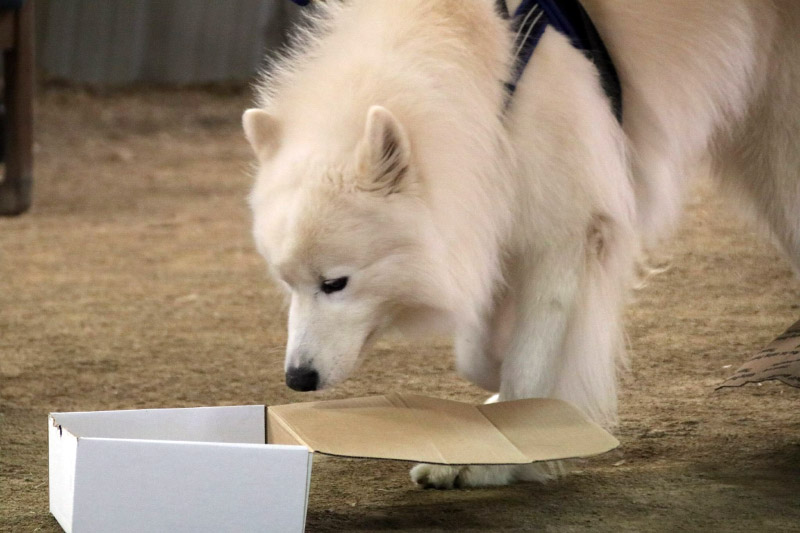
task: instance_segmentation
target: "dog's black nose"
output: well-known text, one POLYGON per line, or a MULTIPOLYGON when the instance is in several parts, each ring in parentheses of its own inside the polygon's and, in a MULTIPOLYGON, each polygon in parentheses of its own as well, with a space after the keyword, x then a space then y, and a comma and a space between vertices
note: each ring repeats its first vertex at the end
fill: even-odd
POLYGON ((291 389, 304 392, 317 390, 319 381, 319 376, 316 370, 309 367, 298 367, 296 368, 290 368, 286 373, 286 383, 291 389))

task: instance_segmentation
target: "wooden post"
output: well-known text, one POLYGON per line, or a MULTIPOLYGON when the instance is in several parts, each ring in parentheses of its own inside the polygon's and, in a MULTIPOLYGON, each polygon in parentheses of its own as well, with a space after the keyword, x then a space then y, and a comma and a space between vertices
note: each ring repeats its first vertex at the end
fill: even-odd
POLYGON ((33 159, 32 155, 33 137, 34 34, 34 0, 26 0, 20 9, 2 14, 4 19, 9 20, 8 24, 0 24, 0 29, 13 32, 13 37, 10 43, 4 38, 4 100, 6 111, 5 132, 5 177, 0 183, 0 216, 9 216, 21 214, 30 207, 33 172, 33 159), (12 19, 6 19, 10 14, 12 19))

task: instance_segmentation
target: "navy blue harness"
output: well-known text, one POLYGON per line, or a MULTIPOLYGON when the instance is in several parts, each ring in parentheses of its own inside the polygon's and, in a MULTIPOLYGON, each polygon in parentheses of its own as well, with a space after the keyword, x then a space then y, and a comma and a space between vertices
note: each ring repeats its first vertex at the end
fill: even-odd
MULTIPOLYGON (((583 52, 596 67, 600 73, 602 86, 608 97, 615 115, 622 122, 622 89, 617 72, 605 46, 589 16, 578 0, 523 0, 513 14, 509 13, 505 0, 496 0, 501 15, 510 21, 516 36, 514 45, 515 61, 511 79, 506 84, 509 101, 546 28, 550 26, 568 37, 575 48, 583 52)), ((291 0, 297 4, 305 7, 312 0, 291 0)))
POLYGON ((605 46, 589 16, 578 0, 523 0, 512 16, 509 12, 505 0, 497 0, 498 9, 503 17, 511 20, 512 29, 515 33, 515 61, 511 80, 505 84, 511 96, 515 92, 517 85, 539 42, 547 27, 551 26, 556 30, 568 37, 575 48, 583 52, 596 67, 600 73, 602 86, 608 97, 615 115, 622 122, 622 89, 617 72, 605 46))

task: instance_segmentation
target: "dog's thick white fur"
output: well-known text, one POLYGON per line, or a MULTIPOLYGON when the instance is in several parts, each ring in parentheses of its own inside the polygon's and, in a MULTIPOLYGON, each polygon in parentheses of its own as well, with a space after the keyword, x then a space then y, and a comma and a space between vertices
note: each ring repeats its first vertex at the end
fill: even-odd
MULTIPOLYGON (((244 129, 258 157, 258 176, 251 198, 257 247, 291 295, 286 369, 313 372, 312 388, 331 386, 349 375, 372 340, 388 327, 454 332, 457 368, 464 377, 506 399, 547 396, 567 399, 603 425, 613 424, 616 411, 615 369, 624 348, 620 315, 638 255, 668 234, 680 212, 683 192, 695 167, 711 162, 720 182, 765 221, 796 267, 800 265, 800 3, 795 0, 584 0, 619 70, 624 96, 623 126, 614 118, 594 66, 553 29, 547 29, 507 110, 502 82, 509 78, 513 37, 490 0, 351 0, 324 4, 298 49, 277 64, 261 86, 259 108, 245 112, 244 129)), ((442 487, 502 484, 521 479, 545 479, 550 473, 542 467, 441 467, 419 465, 411 476, 422 485, 442 487)))

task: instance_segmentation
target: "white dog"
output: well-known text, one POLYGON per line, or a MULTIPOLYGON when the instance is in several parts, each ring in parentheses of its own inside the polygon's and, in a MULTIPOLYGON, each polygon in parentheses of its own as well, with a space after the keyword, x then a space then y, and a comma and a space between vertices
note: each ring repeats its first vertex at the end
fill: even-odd
MULTIPOLYGON (((546 30, 507 109, 503 82, 509 78, 513 34, 491 0, 354 0, 324 4, 298 47, 274 67, 261 86, 259 108, 246 111, 243 119, 246 135, 258 156, 259 172, 251 198, 256 243, 275 276, 291 294, 285 368, 289 387, 310 390, 336 385, 353 371, 370 342, 389 327, 453 332, 460 374, 506 400, 528 397, 556 397, 572 402, 601 424, 613 424, 616 411, 615 368, 624 348, 620 315, 639 253, 655 244, 674 227, 692 168, 711 162, 723 187, 735 192, 765 221, 796 267, 800 267, 800 23, 798 0, 583 0, 619 71, 624 99, 624 122, 617 122, 593 64, 554 29, 546 30)), ((438 487, 490 485, 546 477, 546 469, 531 467, 440 467, 419 464, 411 473, 419 484, 438 487)))

